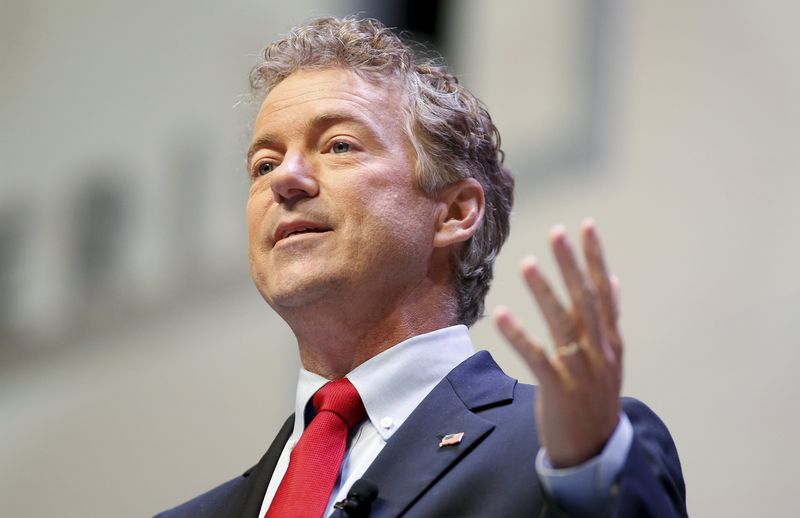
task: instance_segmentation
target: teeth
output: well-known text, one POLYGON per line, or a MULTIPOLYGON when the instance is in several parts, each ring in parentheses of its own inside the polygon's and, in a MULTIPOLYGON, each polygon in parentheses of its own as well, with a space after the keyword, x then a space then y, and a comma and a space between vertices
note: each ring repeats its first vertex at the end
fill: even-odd
POLYGON ((292 230, 283 237, 288 237, 297 233, 300 233, 308 231, 313 229, 310 227, 299 227, 297 228, 292 230))

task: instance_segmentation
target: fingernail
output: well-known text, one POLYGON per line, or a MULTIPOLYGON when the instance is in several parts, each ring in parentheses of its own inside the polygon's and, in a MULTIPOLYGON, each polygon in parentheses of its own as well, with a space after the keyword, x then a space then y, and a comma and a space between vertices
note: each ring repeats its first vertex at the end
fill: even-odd
POLYGON ((538 269, 538 261, 535 256, 527 256, 523 258, 521 265, 524 272, 530 269, 538 269))
POLYGON ((550 228, 549 236, 552 241, 555 241, 566 238, 566 227, 562 224, 557 224, 550 228))

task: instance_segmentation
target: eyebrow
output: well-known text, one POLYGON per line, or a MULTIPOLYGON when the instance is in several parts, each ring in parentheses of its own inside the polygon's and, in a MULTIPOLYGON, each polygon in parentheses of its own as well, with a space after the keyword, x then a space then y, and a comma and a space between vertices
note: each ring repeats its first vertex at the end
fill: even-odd
MULTIPOLYGON (((374 129, 373 125, 367 120, 353 113, 347 112, 323 112, 316 115, 308 122, 307 127, 319 131, 340 123, 351 122, 363 127, 367 129, 373 137, 378 134, 374 129)), ((280 142, 281 138, 276 133, 267 133, 260 136, 252 142, 248 150, 247 157, 247 164, 250 164, 252 157, 258 150, 269 147, 274 147, 280 142)))

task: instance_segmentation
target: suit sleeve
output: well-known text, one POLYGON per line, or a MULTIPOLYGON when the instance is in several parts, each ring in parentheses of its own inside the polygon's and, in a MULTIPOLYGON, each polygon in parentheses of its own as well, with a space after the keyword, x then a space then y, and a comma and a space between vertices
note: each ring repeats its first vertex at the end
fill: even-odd
POLYGON ((577 515, 575 508, 567 512, 548 497, 541 517, 550 518, 592 518, 598 516, 620 518, 666 518, 687 517, 685 498, 685 486, 676 447, 665 425, 658 416, 643 403, 633 398, 622 398, 622 409, 633 426, 633 439, 626 459, 615 481, 611 485, 605 509, 577 515))
POLYGON ((612 487, 612 517, 686 517, 687 513, 685 501, 686 495, 684 482, 677 450, 666 426, 656 414, 640 401, 630 398, 623 398, 622 407, 633 425, 634 435, 628 457, 617 482, 612 487))

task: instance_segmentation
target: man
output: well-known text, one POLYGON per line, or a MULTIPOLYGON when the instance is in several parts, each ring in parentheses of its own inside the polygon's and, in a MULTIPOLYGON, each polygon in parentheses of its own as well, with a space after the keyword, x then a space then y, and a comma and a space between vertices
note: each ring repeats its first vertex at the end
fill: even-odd
POLYGON ((268 47, 250 79, 255 90, 264 94, 247 160, 252 183, 247 207, 250 264, 254 282, 269 305, 288 323, 296 337, 302 363, 295 410, 260 463, 241 476, 166 513, 162 516, 364 516, 371 510, 373 516, 685 516, 685 491, 676 450, 664 425, 640 402, 620 398, 623 344, 617 324, 617 283, 607 272, 594 224, 588 220, 582 227, 585 272, 562 226, 551 231, 551 243, 572 303, 561 305, 532 257, 523 261, 523 273, 549 326, 557 351, 549 358, 541 344, 528 337, 509 309, 499 309, 494 317, 501 332, 523 356, 541 383, 536 390, 505 376, 486 352, 474 354, 466 329, 481 316, 495 257, 508 234, 513 180, 503 165, 498 133, 485 108, 441 66, 414 63, 410 50, 378 21, 351 17, 317 19, 268 47))

